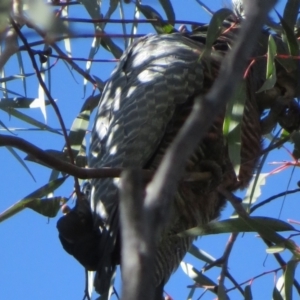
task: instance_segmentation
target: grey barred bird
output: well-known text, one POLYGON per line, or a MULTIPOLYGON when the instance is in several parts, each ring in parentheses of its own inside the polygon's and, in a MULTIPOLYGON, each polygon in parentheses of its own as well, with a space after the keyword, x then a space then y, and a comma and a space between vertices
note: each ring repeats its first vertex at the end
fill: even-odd
MULTIPOLYGON (((192 32, 176 33, 157 35, 149 35, 139 39, 125 51, 107 83, 100 100, 93 128, 89 153, 89 168, 137 168, 155 170, 163 158, 164 154, 190 113, 196 97, 203 95, 211 88, 224 55, 234 42, 238 28, 225 23, 225 27, 229 29, 216 40, 210 55, 201 58, 205 45, 207 26, 197 28, 192 32)), ((225 199, 218 193, 216 187, 220 184, 231 192, 247 186, 259 159, 262 145, 261 134, 271 130, 279 120, 283 124, 290 107, 299 121, 299 106, 293 101, 297 87, 292 73, 288 73, 278 64, 278 80, 273 89, 262 94, 255 94, 265 80, 265 61, 261 60, 252 66, 246 79, 245 106, 241 126, 241 165, 238 174, 235 173, 228 152, 228 146, 223 134, 223 125, 225 110, 216 118, 213 125, 186 164, 186 172, 211 172, 211 179, 207 181, 184 181, 180 182, 170 210, 170 221, 160 236, 156 253, 155 276, 152 287, 156 289, 156 299, 161 299, 164 285, 177 267, 194 240, 194 237, 178 237, 178 233, 193 227, 205 224, 217 218, 225 204, 225 199)), ((120 237, 118 209, 118 180, 110 178, 91 180, 90 212, 86 201, 78 201, 72 212, 59 220, 58 225, 61 241, 65 249, 89 270, 96 270, 95 287, 100 294, 107 294, 116 267, 120 262, 120 237), (69 232, 79 225, 77 237, 69 232)), ((267 50, 268 32, 264 31, 252 56, 264 55, 267 50)), ((282 43, 279 37, 275 39, 278 44, 282 43)), ((294 128, 300 124, 289 124, 294 128)))

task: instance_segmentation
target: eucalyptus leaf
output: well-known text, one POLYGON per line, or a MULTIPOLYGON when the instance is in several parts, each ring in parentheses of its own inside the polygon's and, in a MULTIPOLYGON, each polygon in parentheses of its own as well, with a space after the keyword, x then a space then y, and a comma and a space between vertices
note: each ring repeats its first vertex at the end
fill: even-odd
POLYGON ((29 174, 32 178, 35 182, 36 181, 31 171, 30 170, 19 155, 14 149, 14 148, 7 146, 6 147, 10 152, 17 160, 22 166, 29 174))
MULTIPOLYGON (((33 192, 14 204, 10 207, 0 214, 0 223, 16 214, 21 211, 33 202, 38 201, 39 201, 44 197, 51 193, 58 188, 63 184, 67 177, 62 177, 53 181, 52 181, 33 192)), ((59 199, 63 199, 65 198, 61 198, 59 199)), ((53 212, 52 209, 51 212, 53 212)))
POLYGON ((216 283, 206 276, 204 275, 195 268, 190 264, 186 263, 182 261, 180 265, 183 271, 193 280, 199 285, 205 287, 214 293, 216 293, 215 289, 217 285, 216 284, 216 283))
POLYGON ((34 200, 28 202, 26 206, 26 207, 31 209, 40 214, 50 218, 54 218, 57 214, 60 208, 63 204, 67 202, 68 199, 63 197, 51 197, 53 198, 39 199, 32 199, 34 200))
POLYGON ((174 22, 176 19, 174 10, 172 4, 170 0, 159 0, 160 3, 166 14, 168 20, 171 25, 174 26, 174 22))
POLYGON ((277 80, 276 72, 275 59, 277 52, 277 48, 276 44, 272 35, 269 35, 268 47, 267 60, 266 79, 266 80, 263 84, 263 86, 256 92, 259 93, 268 90, 274 87, 275 84, 277 80))
POLYGON ((22 74, 17 75, 19 74, 9 76, 2 78, 0 78, 0 83, 5 82, 11 81, 13 80, 24 79, 24 78, 32 76, 36 74, 37 73, 30 73, 24 74, 20 73, 22 74))
POLYGON ((150 19, 155 19, 158 21, 152 22, 151 22, 157 33, 161 34, 166 33, 170 33, 174 32, 174 29, 172 25, 165 22, 162 17, 155 9, 150 6, 146 5, 142 5, 137 3, 137 7, 146 18, 152 20, 150 19))
POLYGON ((283 246, 281 245, 273 245, 266 249, 266 252, 269 254, 273 254, 282 252, 286 249, 284 245, 283 246))
POLYGON ((249 224, 255 224, 256 226, 261 232, 262 228, 269 227, 269 230, 278 231, 295 231, 294 227, 288 223, 274 218, 262 217, 249 217, 249 223, 245 222, 242 218, 234 218, 220 221, 216 222, 211 222, 207 224, 200 227, 196 227, 179 234, 179 236, 183 236, 190 235, 195 236, 213 234, 230 233, 253 232, 259 232, 249 224))
POLYGON ((298 0, 287 0, 284 10, 283 17, 283 19, 289 28, 293 29, 296 23, 300 8, 300 1, 298 0))
POLYGON ((281 294, 275 286, 273 290, 273 294, 272 297, 273 295, 273 300, 284 300, 282 296, 281 295, 281 294))
POLYGON ((244 299, 247 300, 252 300, 253 298, 251 289, 251 285, 247 285, 245 288, 244 295, 244 299))
POLYGON ((61 133, 57 130, 56 130, 45 124, 40 122, 29 116, 13 108, 5 108, 0 106, 0 110, 1 109, 9 114, 14 116, 14 117, 18 118, 23 121, 35 126, 41 129, 51 132, 61 135, 61 133))
MULTIPOLYGON (((6 98, 0 99, 0 108, 8 109, 11 108, 35 108, 37 107, 36 102, 37 102, 37 98, 18 97, 13 97, 15 98, 6 98)), ((50 103, 47 99, 45 102, 45 105, 49 105, 50 103)))
POLYGON ((247 94, 246 83, 243 81, 237 89, 227 105, 226 112, 224 120, 223 129, 223 133, 226 139, 228 145, 229 155, 231 161, 237 174, 239 173, 240 166, 241 162, 241 127, 244 111, 245 102, 247 98, 247 94))
MULTIPOLYGON (((79 113, 79 114, 73 122, 73 123, 70 130, 69 137, 69 141, 73 152, 75 157, 76 157, 80 149, 88 127, 90 118, 90 110, 86 110, 79 113)), ((67 153, 66 145, 63 151, 67 153)))
POLYGON ((213 263, 216 259, 209 254, 202 250, 198 248, 193 244, 190 248, 188 252, 195 257, 207 263, 213 263))
POLYGON ((285 299, 288 300, 293 300, 293 286, 295 277, 295 273, 296 267, 299 261, 299 259, 298 259, 292 258, 294 259, 289 260, 286 266, 286 268, 284 274, 284 281, 285 299))
POLYGON ((233 14, 232 10, 226 8, 222 8, 214 13, 210 21, 208 28, 206 40, 205 48, 201 56, 201 58, 210 55, 212 47, 217 38, 219 37, 223 29, 223 23, 226 18, 233 14))

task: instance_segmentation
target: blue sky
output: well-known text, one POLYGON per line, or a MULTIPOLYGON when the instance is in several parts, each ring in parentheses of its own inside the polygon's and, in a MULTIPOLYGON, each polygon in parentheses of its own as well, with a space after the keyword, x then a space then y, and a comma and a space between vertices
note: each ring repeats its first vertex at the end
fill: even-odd
MULTIPOLYGON (((47 300, 74 299, 82 299, 84 288, 84 271, 74 258, 64 252, 59 241, 55 223, 60 216, 50 220, 27 209, 0 224, 0 238, 1 242, 0 259, 0 298, 8 300, 21 299, 43 299, 47 300)), ((1 190, 0 203, 0 212, 49 181, 50 172, 48 169, 32 163, 27 163, 36 180, 36 183, 5 148, 0 148, 0 186, 1 190)), ((264 243, 253 232, 239 236, 229 261, 229 269, 239 283, 278 267, 273 258, 266 255, 264 243)), ((51 81, 51 92, 60 108, 67 127, 71 125, 85 99, 92 93, 90 85, 84 95, 82 77, 69 68, 60 60, 52 70, 51 81)), ((263 187, 261 201, 274 194, 285 191, 289 183, 291 189, 297 188, 299 172, 296 168, 291 177, 292 168, 267 178, 267 184, 263 187)), ((209 15, 201 9, 195 0, 186 0, 184 6, 182 0, 172 0, 177 19, 202 22, 209 22, 209 15)), ((17 131, 17 135, 30 141, 41 148, 61 150, 64 144, 62 136, 36 131, 17 131)), ((166 290, 174 300, 186 299, 189 291, 186 286, 194 283, 179 269, 166 286, 166 290)), ((217 258, 221 256, 229 236, 224 235, 197 238, 197 246, 217 258)), ((253 281, 253 299, 271 299, 274 278, 274 274, 269 274, 253 281)), ((280 218, 284 220, 290 219, 299 220, 299 207, 297 195, 286 197, 280 218)), ((91 39, 78 39, 72 43, 72 53, 74 57, 88 57, 91 39)), ((256 211, 255 215, 278 217, 283 202, 282 198, 256 211)), ((114 67, 114 63, 94 63, 91 73, 105 81, 114 67)), ((33 128, 1 111, 0 119, 8 128, 33 128)), ((292 160, 285 150, 277 150, 268 157, 268 162, 277 161, 292 160)), ((27 79, 28 97, 38 97, 38 85, 34 76, 27 79)), ((6 76, 19 73, 16 57, 12 57, 5 67, 6 76)), ((72 192, 72 178, 66 183, 54 195, 68 197, 72 192)), ((52 108, 47 108, 47 124, 54 128, 60 128, 52 108)), ((202 1, 214 11, 222 7, 225 1, 202 1)), ((74 31, 92 33, 93 26, 80 24, 74 27, 74 31)), ((15 81, 7 87, 24 95, 22 82, 15 81)), ((83 18, 87 16, 82 9, 71 7, 70 16, 83 18)), ((188 255, 185 260, 199 269, 203 268, 203 262, 195 259, 188 255)), ((42 122, 45 122, 39 109, 24 111, 42 122)), ((33 72, 26 53, 22 52, 26 73, 33 72)), ((205 274, 216 282, 220 269, 214 268, 205 274)), ((111 33, 120 32, 120 25, 108 25, 107 32, 111 33)), ((222 215, 222 219, 228 218, 232 213, 232 207, 228 204, 222 215)), ((159 1, 147 0, 142 2, 160 10, 159 1)), ((139 33, 155 32, 150 26, 140 26, 139 33)), ((101 49, 96 58, 111 58, 110 54, 101 49)), ((133 4, 124 6, 129 19, 132 14, 133 4)), ((241 299, 241 295, 233 291, 230 295, 231 299, 241 299)), ((200 299, 213 299, 214 295, 208 292, 200 299)), ((265 173, 271 171, 276 166, 266 165, 265 173)), ((108 8, 108 0, 103 0, 103 12, 108 8)), ((282 255, 287 261, 291 255, 286 250, 282 255)), ((281 12, 285 1, 281 1, 277 9, 281 12)), ((123 48, 123 41, 116 40, 119 46, 123 48)), ((77 62, 81 67, 85 69, 85 63, 77 62)), ((40 38, 30 36, 31 42, 40 38)), ((195 300, 202 292, 197 290, 195 300)), ((60 43, 60 47, 64 50, 64 44, 60 43)), ((232 285, 226 282, 226 288, 232 285)), ((25 156, 21 151, 21 157, 25 156)))

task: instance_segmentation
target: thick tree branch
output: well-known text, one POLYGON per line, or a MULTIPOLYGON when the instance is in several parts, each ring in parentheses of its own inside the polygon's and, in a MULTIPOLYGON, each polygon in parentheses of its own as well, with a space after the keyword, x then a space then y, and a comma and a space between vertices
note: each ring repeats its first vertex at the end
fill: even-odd
POLYGON ((120 193, 120 215, 122 239, 122 274, 123 282, 127 282, 123 285, 122 300, 145 299, 152 299, 153 297, 154 288, 151 284, 151 280, 146 280, 140 283, 140 278, 145 277, 152 278, 151 274, 155 269, 148 266, 153 266, 154 260, 153 251, 151 245, 150 246, 147 240, 149 235, 144 230, 148 228, 150 224, 146 224, 147 220, 144 215, 143 205, 144 191, 141 174, 140 170, 127 170, 122 173, 120 193), (151 295, 147 293, 153 293, 151 295))

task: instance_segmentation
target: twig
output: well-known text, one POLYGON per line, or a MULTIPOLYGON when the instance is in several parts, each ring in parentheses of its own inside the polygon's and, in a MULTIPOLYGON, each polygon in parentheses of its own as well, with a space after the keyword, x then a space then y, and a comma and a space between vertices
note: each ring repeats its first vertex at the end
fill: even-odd
POLYGON ((254 212, 255 210, 264 205, 274 200, 283 196, 290 195, 288 194, 293 194, 299 192, 300 192, 300 188, 292 190, 291 190, 279 193, 270 197, 263 201, 255 205, 250 209, 250 213, 254 212))
POLYGON ((229 272, 227 269, 226 273, 226 277, 233 283, 237 290, 238 289, 242 295, 244 295, 244 291, 238 283, 229 272))
MULTIPOLYGON (((116 63, 120 60, 118 59, 93 59, 78 57, 73 57, 71 58, 65 55, 62 56, 62 55, 49 54, 46 56, 51 57, 66 60, 68 60, 67 61, 71 59, 73 61, 82 61, 87 62, 89 61, 95 63, 116 63)), ((94 80, 92 83, 94 84, 94 80)))
MULTIPOLYGON (((156 19, 155 18, 151 19, 109 19, 105 18, 101 19, 93 19, 73 18, 61 18, 60 20, 68 22, 81 23, 110 23, 125 24, 138 23, 142 24, 157 23, 161 24, 162 23, 167 23, 170 21, 166 20, 156 19)), ((203 23, 202 23, 185 20, 174 20, 173 22, 176 24, 192 25, 197 26, 203 26, 207 24, 203 23)))
MULTIPOLYGON (((277 268, 275 269, 270 271, 264 272, 245 281, 241 283, 239 283, 239 286, 241 286, 245 284, 249 283, 249 282, 261 277, 267 275, 271 273, 275 273, 283 269, 281 268, 277 268)), ((236 287, 234 287, 227 289, 226 292, 229 292, 236 289, 236 287)))
POLYGON ((266 154, 266 153, 270 152, 270 151, 280 147, 288 141, 290 140, 290 136, 289 136, 282 138, 270 146, 266 148, 261 151, 260 155, 266 154))
MULTIPOLYGON (((220 275, 219 280, 219 289, 220 287, 225 290, 225 286, 224 284, 227 271, 228 267, 228 263, 229 257, 233 247, 235 241, 238 235, 238 233, 232 233, 229 238, 222 257, 222 266, 220 275)), ((245 294, 243 293, 242 293, 243 295, 245 294)))

